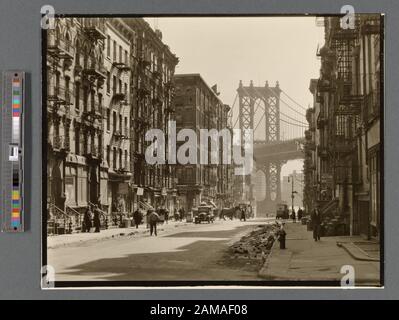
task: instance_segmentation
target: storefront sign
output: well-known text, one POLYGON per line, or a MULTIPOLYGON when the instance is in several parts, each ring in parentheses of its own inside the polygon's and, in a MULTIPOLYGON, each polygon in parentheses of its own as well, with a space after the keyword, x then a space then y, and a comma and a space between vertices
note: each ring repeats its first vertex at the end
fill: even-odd
POLYGON ((139 187, 138 189, 137 187, 137 194, 138 196, 142 196, 144 193, 144 189, 139 187))

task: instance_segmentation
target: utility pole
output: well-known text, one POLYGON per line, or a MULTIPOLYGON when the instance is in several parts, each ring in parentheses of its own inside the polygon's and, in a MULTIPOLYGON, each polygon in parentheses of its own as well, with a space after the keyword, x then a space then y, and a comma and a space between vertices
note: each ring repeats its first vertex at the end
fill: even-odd
POLYGON ((296 193, 298 192, 294 190, 294 173, 292 174, 288 177, 288 182, 290 182, 290 177, 291 179, 292 189, 291 193, 292 205, 292 214, 294 211, 294 201, 295 193, 296 193))

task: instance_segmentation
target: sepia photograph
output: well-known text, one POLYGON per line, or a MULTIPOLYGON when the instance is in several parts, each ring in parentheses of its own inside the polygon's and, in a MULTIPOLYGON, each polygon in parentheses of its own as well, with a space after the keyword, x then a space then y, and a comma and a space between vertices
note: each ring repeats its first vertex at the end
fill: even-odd
POLYGON ((383 172, 384 48, 384 16, 378 13, 344 15, 164 16, 59 15, 42 33, 43 146, 42 225, 42 266, 54 278, 49 288, 86 287, 201 287, 205 286, 268 287, 384 287, 383 172))

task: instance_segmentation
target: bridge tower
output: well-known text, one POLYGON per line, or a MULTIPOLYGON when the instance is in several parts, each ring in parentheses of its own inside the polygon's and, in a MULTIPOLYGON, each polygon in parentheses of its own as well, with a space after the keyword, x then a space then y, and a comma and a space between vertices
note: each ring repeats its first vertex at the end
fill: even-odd
MULTIPOLYGON (((274 143, 280 141, 280 91, 279 84, 277 81, 275 87, 269 87, 268 82, 262 87, 253 85, 252 79, 249 86, 244 86, 241 80, 237 90, 239 101, 239 121, 240 129, 256 129, 254 125, 255 113, 260 113, 258 118, 265 119, 265 134, 263 143, 268 144, 274 143)), ((260 201, 256 204, 257 208, 257 215, 260 216, 274 212, 276 207, 275 204, 281 200, 281 171, 282 161, 269 161, 266 163, 256 163, 256 169, 264 172, 266 181, 266 192, 264 200, 260 201)), ((256 200, 253 197, 253 184, 249 175, 246 179, 246 184, 249 191, 249 199, 251 203, 256 200)))

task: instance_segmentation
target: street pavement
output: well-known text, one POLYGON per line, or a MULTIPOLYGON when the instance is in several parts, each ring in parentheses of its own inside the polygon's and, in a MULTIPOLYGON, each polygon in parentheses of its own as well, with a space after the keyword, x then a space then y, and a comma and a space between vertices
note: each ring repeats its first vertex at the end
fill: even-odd
POLYGON ((287 233, 286 248, 283 250, 279 248, 279 242, 276 241, 260 274, 266 280, 274 280, 297 281, 303 280, 312 281, 340 281, 344 275, 341 271, 342 266, 352 266, 355 274, 354 278, 355 286, 378 286, 380 277, 380 263, 376 253, 372 255, 361 249, 362 246, 369 247, 378 248, 379 244, 372 241, 366 241, 359 236, 347 237, 322 237, 320 241, 314 242, 312 231, 307 231, 305 226, 298 223, 287 223, 285 228, 287 233))
POLYGON ((286 250, 279 249, 279 242, 276 241, 264 265, 260 264, 252 265, 250 260, 235 259, 226 254, 229 247, 243 236, 255 229, 259 224, 272 223, 274 219, 261 219, 242 222, 238 220, 216 221, 212 224, 197 224, 182 222, 171 222, 159 226, 158 237, 150 236, 145 224, 138 229, 130 228, 104 230, 100 233, 77 234, 48 237, 47 264, 54 267, 56 281, 175 281, 221 281, 225 280, 236 281, 262 280, 309 281, 338 281, 342 278, 341 267, 345 265, 353 266, 355 271, 355 285, 374 286, 379 284, 380 266, 376 249, 379 244, 366 241, 359 237, 323 237, 318 243, 312 239, 312 232, 306 230, 306 226, 296 223, 286 222, 285 227, 287 233, 286 250))
POLYGON ((105 231, 102 236, 89 234, 63 235, 62 238, 50 237, 48 241, 49 245, 47 252, 47 264, 55 268, 55 281, 84 281, 97 280, 128 281, 203 280, 254 280, 259 279, 257 270, 235 266, 225 262, 226 249, 232 244, 251 231, 258 225, 267 221, 263 220, 233 221, 216 221, 212 224, 174 223, 167 225, 160 226, 160 231, 157 237, 150 237, 144 225, 136 234, 134 228, 123 229, 124 236, 120 236, 121 230, 105 231))

